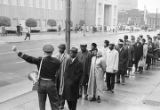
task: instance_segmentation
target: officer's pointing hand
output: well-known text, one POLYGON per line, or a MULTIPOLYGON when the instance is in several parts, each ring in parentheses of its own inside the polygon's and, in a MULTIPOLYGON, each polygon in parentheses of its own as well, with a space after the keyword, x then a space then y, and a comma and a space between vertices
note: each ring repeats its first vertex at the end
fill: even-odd
POLYGON ((12 49, 14 52, 18 53, 17 47, 15 46, 13 46, 12 49))

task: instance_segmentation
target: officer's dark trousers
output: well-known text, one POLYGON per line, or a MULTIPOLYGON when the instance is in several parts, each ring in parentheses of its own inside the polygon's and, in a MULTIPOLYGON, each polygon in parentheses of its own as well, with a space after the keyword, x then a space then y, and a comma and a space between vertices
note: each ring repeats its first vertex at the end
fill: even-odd
POLYGON ((48 95, 51 106, 52 110, 58 110, 58 106, 59 102, 57 89, 56 87, 56 83, 52 81, 48 81, 40 80, 38 91, 39 103, 40 110, 45 110, 46 99, 48 95))
POLYGON ((77 100, 73 101, 69 101, 67 100, 68 105, 69 109, 70 110, 76 110, 77 106, 77 100))
POLYGON ((115 74, 111 73, 106 73, 107 77, 107 86, 108 90, 113 90, 114 89, 115 81, 115 74))

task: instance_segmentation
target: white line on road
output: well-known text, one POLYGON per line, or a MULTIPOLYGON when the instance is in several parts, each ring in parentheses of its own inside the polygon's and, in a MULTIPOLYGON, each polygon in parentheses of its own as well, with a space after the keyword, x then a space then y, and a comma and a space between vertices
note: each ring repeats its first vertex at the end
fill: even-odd
MULTIPOLYGON (((36 49, 32 49, 22 50, 24 52, 36 50, 40 50, 42 48, 34 48, 36 49)), ((8 52, 0 53, 0 55, 14 54, 13 53, 15 52, 10 51, 8 52)))
POLYGON ((16 62, 16 64, 26 63, 24 62, 26 61, 19 61, 21 62, 16 62))

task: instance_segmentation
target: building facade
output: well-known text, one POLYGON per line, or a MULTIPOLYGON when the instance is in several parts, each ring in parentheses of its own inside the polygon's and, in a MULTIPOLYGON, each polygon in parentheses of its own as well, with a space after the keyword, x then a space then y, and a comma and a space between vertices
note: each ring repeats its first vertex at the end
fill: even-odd
MULTIPOLYGON (((38 27, 40 27, 42 31, 43 29, 44 31, 47 26, 47 21, 48 19, 52 19, 56 20, 57 24, 59 24, 64 27, 65 27, 66 9, 65 4, 66 0, 0 0, 0 16, 6 16, 10 18, 12 23, 13 28, 14 27, 19 24, 21 24, 24 28, 26 19, 31 18, 32 18, 36 19, 38 23, 38 27)), ((116 0, 71 0, 71 20, 73 23, 73 27, 77 24, 79 24, 80 20, 84 20, 86 24, 87 25, 92 26, 90 25, 99 26, 97 25, 105 26, 103 25, 110 26, 117 25, 117 20, 118 16, 117 13, 118 7, 117 9, 118 1, 116 0)))
POLYGON ((64 25, 65 11, 64 13, 65 4, 65 0, 0 0, 0 16, 6 16, 10 18, 11 20, 12 27, 14 27, 19 24, 20 24, 24 27, 25 27, 25 23, 26 19, 31 18, 37 19, 38 27, 40 27, 42 31, 43 30, 47 27, 47 20, 49 19, 53 19, 57 21, 57 24, 64 25))
POLYGON ((160 28, 160 14, 152 13, 148 13, 150 12, 145 13, 145 11, 142 11, 137 9, 133 9, 131 10, 123 11, 119 12, 118 17, 118 24, 121 25, 132 25, 141 27, 146 26, 152 28, 160 28))
POLYGON ((136 9, 138 8, 138 0, 118 0, 118 6, 119 4, 118 8, 119 6, 118 10, 121 11, 127 10, 136 9))
POLYGON ((119 12, 118 17, 118 24, 121 25, 130 25, 141 26, 145 24, 144 19, 144 11, 141 11, 137 9, 133 9, 131 10, 123 11, 119 12))
POLYGON ((80 19, 81 20, 84 20, 86 23, 86 25, 93 26, 112 26, 117 25, 118 11, 118 1, 116 0, 72 0, 72 20, 73 20, 75 24, 79 24, 80 19))

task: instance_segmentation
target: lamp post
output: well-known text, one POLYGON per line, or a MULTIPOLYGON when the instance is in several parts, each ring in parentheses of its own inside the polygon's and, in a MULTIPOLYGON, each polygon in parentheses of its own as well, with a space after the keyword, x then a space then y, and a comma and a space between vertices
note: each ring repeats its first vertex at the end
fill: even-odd
POLYGON ((66 29, 65 35, 66 39, 65 37, 66 41, 67 53, 69 53, 70 47, 70 33, 71 19, 71 0, 66 0, 66 27, 65 25, 66 29))

